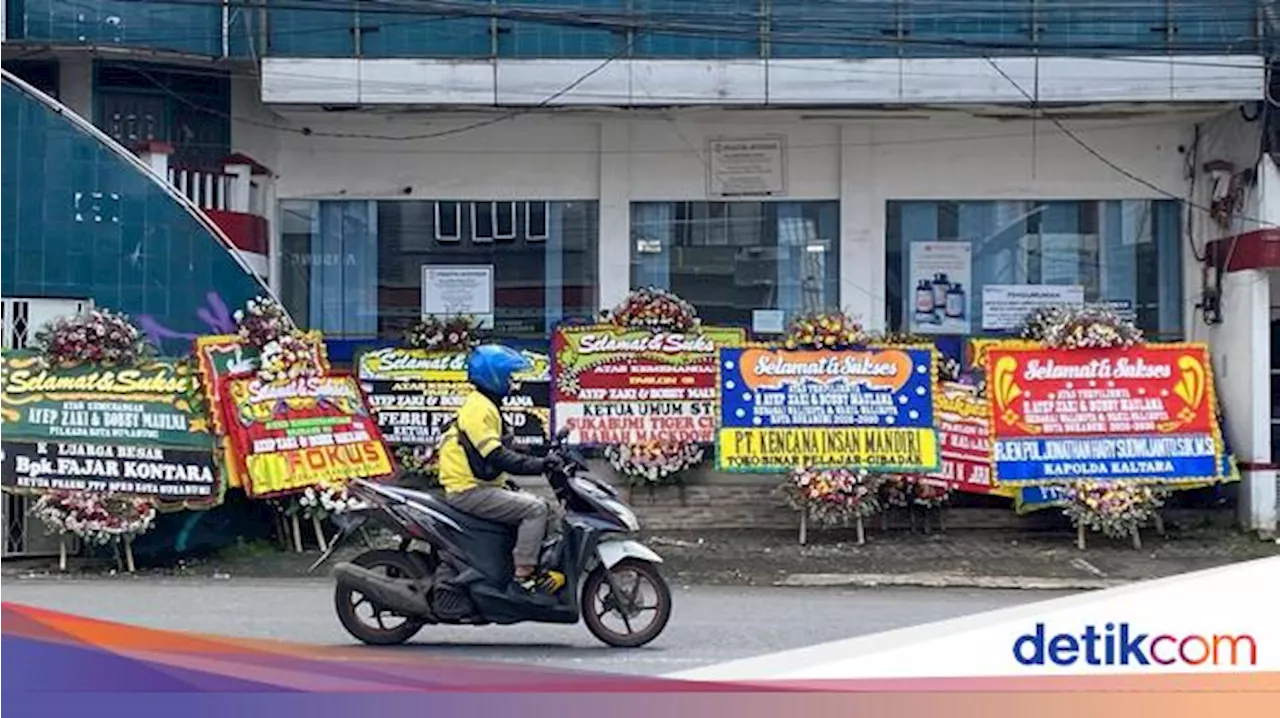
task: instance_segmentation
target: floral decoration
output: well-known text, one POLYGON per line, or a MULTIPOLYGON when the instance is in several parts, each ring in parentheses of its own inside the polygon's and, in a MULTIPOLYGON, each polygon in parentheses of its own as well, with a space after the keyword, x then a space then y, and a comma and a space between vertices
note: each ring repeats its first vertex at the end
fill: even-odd
POLYGON ((866 471, 841 468, 837 469, 793 469, 779 489, 790 508, 806 513, 809 518, 821 526, 844 525, 856 519, 869 517, 881 510, 881 504, 878 490, 878 479, 866 471))
POLYGON ((363 501, 351 494, 345 484, 338 484, 326 485, 322 484, 312 487, 307 487, 297 498, 297 505, 304 518, 310 519, 315 518, 323 519, 329 516, 360 509, 365 505, 363 501))
POLYGON ((855 320, 842 313, 814 313, 795 317, 788 330, 784 345, 789 350, 820 349, 842 349, 867 345, 872 339, 855 320))
POLYGON ((962 380, 963 375, 961 363, 951 356, 943 355, 939 354, 937 365, 937 375, 938 381, 949 382, 957 382, 962 380))
POLYGON ((696 310, 690 303, 665 289, 649 287, 632 291, 625 300, 612 310, 603 313, 603 318, 616 326, 655 331, 686 332, 694 330, 700 325, 696 310))
MULTIPOLYGON (((666 483, 679 483, 684 472, 698 465, 704 460, 706 453, 703 447, 695 443, 650 441, 633 444, 618 444, 604 447, 603 453, 615 470, 633 483, 645 483, 651 486, 666 483)), ((631 291, 627 298, 611 311, 602 312, 602 319, 620 328, 656 332, 690 332, 699 330, 700 322, 695 309, 690 303, 665 289, 649 287, 631 291)), ((557 379, 558 387, 567 393, 576 393, 580 387, 578 376, 571 372, 563 372, 557 379)))
POLYGON ((238 335, 243 342, 262 350, 270 343, 284 336, 298 333, 298 329, 282 305, 273 298, 266 296, 261 296, 249 300, 244 308, 235 312, 233 317, 238 327, 238 335))
POLYGON ((86 362, 126 365, 136 363, 155 355, 155 348, 138 328, 134 326, 127 315, 104 309, 94 309, 72 316, 59 318, 38 330, 34 339, 34 346, 46 360, 58 364, 75 364, 86 362))
POLYGON ((677 442, 659 442, 655 441, 636 445, 609 445, 604 450, 605 456, 616 471, 633 483, 657 484, 678 481, 682 472, 702 462, 705 454, 703 447, 697 444, 677 442))
POLYGON ((941 508, 949 502, 951 494, 949 487, 938 481, 919 474, 886 474, 878 487, 880 500, 885 507, 904 508, 916 506, 929 510, 941 508))
POLYGON ((925 480, 919 476, 911 484, 913 490, 911 500, 913 505, 929 510, 935 510, 943 507, 950 501, 951 491, 947 485, 935 481, 925 480))
POLYGON ((323 372, 316 362, 317 351, 313 344, 300 333, 282 335, 268 342, 262 349, 257 375, 260 380, 269 384, 285 384, 299 379, 317 377, 323 372))
POLYGON ((43 522, 52 533, 72 534, 91 545, 106 545, 114 541, 127 540, 146 532, 153 526, 157 511, 155 503, 145 498, 62 490, 42 494, 31 510, 33 515, 43 522))
POLYGON ((1125 482, 1101 482, 1089 479, 1076 482, 1065 487, 1066 502, 1063 511, 1076 527, 1082 526, 1113 538, 1130 537, 1136 529, 1153 518, 1158 510, 1164 503, 1165 491, 1156 487, 1125 482))
POLYGON ((442 318, 432 315, 422 317, 405 332, 405 343, 413 348, 434 351, 468 351, 479 343, 480 321, 475 316, 464 315, 442 318))
POLYGON ((437 447, 432 445, 396 445, 393 450, 398 465, 406 473, 432 478, 438 473, 438 464, 437 447))
POLYGON ((1131 347, 1144 341, 1142 333, 1131 321, 1121 317, 1107 307, 1096 305, 1087 305, 1083 307, 1050 307, 1037 309, 1028 315, 1021 333, 1022 338, 1043 343, 1047 347, 1065 349, 1099 349, 1131 347))

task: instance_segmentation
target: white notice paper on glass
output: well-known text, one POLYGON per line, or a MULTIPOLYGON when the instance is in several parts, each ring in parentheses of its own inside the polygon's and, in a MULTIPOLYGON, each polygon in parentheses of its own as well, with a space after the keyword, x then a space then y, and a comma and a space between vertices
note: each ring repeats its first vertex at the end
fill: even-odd
POLYGON ((785 332, 785 314, 784 310, 764 309, 755 309, 752 313, 752 329, 755 334, 781 334, 785 332))
POLYGON ((1058 306, 1081 307, 1084 303, 1084 288, 1080 285, 987 285, 983 287, 982 308, 982 326, 985 331, 1006 331, 1020 328, 1030 312, 1043 307, 1058 306))
POLYGON ((492 265, 422 265, 421 312, 423 316, 436 316, 445 317, 463 315, 470 315, 479 319, 484 327, 492 327, 494 316, 494 269, 492 265))

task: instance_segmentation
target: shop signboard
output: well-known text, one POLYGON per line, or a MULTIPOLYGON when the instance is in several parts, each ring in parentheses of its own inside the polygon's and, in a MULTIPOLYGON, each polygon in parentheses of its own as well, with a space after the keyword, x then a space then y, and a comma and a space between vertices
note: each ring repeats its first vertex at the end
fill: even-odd
POLYGON ((6 488, 18 490, 43 491, 69 490, 147 496, 162 502, 215 500, 219 493, 218 477, 211 450, 174 449, 156 446, 4 441, 0 450, 0 475, 6 488))
POLYGON ((716 352, 719 347, 741 345, 747 339, 742 329, 703 327, 691 333, 638 330, 604 325, 559 327, 553 336, 552 353, 554 357, 552 395, 556 431, 567 429, 569 444, 590 446, 666 442, 711 444, 715 439, 718 393, 716 381, 716 352))
POLYGON ((1002 344, 989 347, 985 356, 992 424, 994 479, 999 484, 1012 486, 1070 482, 1079 479, 1188 483, 1223 480, 1222 440, 1214 409, 1214 391, 1207 347, 1202 344, 1149 344, 1126 348, 1087 350, 1048 349, 1037 345, 1002 344))
POLYGON ((887 347, 858 350, 790 351, 772 347, 724 348, 719 351, 720 423, 716 443, 716 468, 731 472, 778 472, 796 468, 829 468, 856 467, 875 472, 903 471, 934 472, 941 468, 937 432, 934 426, 933 392, 935 349, 923 347, 887 347))
MULTIPOLYGON (((357 374, 386 443, 394 445, 435 446, 444 430, 473 387, 467 380, 466 369, 467 353, 430 351, 419 349, 388 347, 363 353, 357 361, 357 374)), ((516 376, 518 388, 504 400, 501 408, 504 423, 516 446, 524 450, 545 445, 550 437, 550 360, 545 354, 523 352, 533 365, 532 371, 516 376)))
POLYGON ((976 387, 952 382, 939 383, 935 391, 935 422, 938 432, 941 470, 927 475, 931 478, 943 480, 952 490, 984 494, 992 492, 990 434, 990 410, 985 399, 978 396, 976 387))
POLYGON ((350 376, 309 376, 282 383, 266 383, 256 377, 224 378, 223 420, 249 496, 260 497, 277 495, 323 483, 338 483, 355 478, 378 479, 393 474, 392 462, 373 418, 368 411, 356 380, 350 376))

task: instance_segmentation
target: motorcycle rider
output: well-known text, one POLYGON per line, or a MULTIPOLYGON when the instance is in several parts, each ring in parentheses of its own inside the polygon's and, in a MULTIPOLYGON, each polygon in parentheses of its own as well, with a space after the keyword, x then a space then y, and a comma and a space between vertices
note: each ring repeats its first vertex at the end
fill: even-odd
POLYGON ((551 572, 540 576, 536 575, 540 549, 545 536, 549 512, 548 505, 537 497, 517 491, 507 482, 508 475, 540 475, 563 468, 561 460, 554 453, 543 458, 513 450, 503 443, 502 399, 514 389, 513 375, 532 369, 532 363, 519 352, 503 345, 487 344, 472 349, 467 362, 468 379, 476 389, 468 395, 441 439, 439 450, 439 480, 446 493, 445 500, 454 507, 476 517, 518 527, 513 554, 514 567, 513 589, 531 593, 541 587, 553 592, 563 584, 564 578, 551 572))

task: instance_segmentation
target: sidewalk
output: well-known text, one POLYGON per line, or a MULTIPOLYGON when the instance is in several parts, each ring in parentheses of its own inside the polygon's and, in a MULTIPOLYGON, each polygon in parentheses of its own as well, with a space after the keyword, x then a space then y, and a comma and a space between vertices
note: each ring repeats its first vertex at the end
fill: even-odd
MULTIPOLYGON (((1208 568, 1228 563, 1280 555, 1280 545, 1221 529, 1172 534, 1168 539, 1145 534, 1143 550, 1137 551, 1126 543, 1091 534, 1087 551, 1076 550, 1073 532, 1012 532, 972 530, 929 535, 868 530, 867 545, 854 545, 852 531, 814 531, 807 546, 799 546, 794 531, 660 531, 642 538, 665 559, 665 573, 673 584, 816 586, 907 586, 1050 589, 1092 589, 1208 568)), ((250 577, 303 578, 318 552, 288 553, 267 546, 251 546, 171 567, 141 568, 137 577, 179 577, 227 579, 250 577)), ((59 578, 55 560, 6 560, 2 568, 5 578, 59 578)), ((77 562, 68 575, 80 578, 119 578, 108 564, 77 562)), ((340 561, 366 549, 357 539, 337 553, 340 561)), ((323 567, 312 577, 328 576, 328 567, 323 567)))
POLYGON ((1074 532, 957 531, 928 535, 896 531, 884 534, 869 529, 865 546, 856 546, 852 532, 819 532, 810 536, 810 545, 800 547, 793 532, 716 532, 699 535, 664 532, 651 538, 651 545, 669 562, 677 581, 802 586, 842 585, 849 586, 901 585, 994 588, 1090 589, 1204 569, 1229 563, 1280 555, 1280 545, 1222 529, 1165 537, 1145 535, 1143 550, 1134 550, 1130 544, 1091 534, 1087 550, 1076 549, 1074 532))

